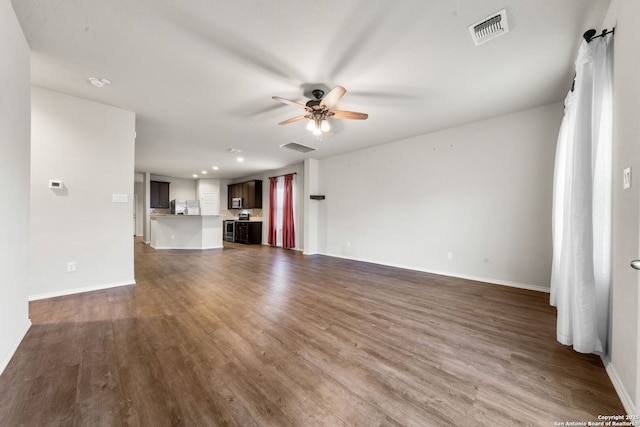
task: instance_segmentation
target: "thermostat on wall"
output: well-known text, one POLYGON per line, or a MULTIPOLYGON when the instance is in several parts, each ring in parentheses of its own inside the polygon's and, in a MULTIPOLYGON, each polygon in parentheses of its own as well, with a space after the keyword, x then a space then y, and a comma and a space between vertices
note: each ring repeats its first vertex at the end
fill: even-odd
POLYGON ((49 188, 52 189, 63 189, 64 187, 64 185, 62 181, 60 180, 49 180, 49 188))

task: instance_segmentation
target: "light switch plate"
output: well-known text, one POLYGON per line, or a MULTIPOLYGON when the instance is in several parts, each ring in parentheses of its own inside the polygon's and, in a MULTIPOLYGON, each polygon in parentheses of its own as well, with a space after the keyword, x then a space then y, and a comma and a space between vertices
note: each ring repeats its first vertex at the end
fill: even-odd
POLYGON ((623 189, 627 189, 631 188, 631 167, 629 167, 623 170, 623 189))
POLYGON ((128 201, 128 195, 126 194, 112 194, 112 202, 115 203, 127 203, 128 201))

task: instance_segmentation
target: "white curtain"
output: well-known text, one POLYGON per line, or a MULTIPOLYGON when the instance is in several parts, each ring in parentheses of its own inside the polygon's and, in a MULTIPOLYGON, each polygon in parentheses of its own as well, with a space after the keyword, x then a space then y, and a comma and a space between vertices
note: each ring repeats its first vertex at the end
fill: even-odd
POLYGON ((576 62, 576 75, 574 89, 565 99, 565 112, 558 138, 554 179, 553 212, 553 256, 550 303, 557 308, 557 340, 581 353, 606 353, 611 269, 612 147, 612 91, 613 33, 593 40, 589 43, 583 40, 576 62))

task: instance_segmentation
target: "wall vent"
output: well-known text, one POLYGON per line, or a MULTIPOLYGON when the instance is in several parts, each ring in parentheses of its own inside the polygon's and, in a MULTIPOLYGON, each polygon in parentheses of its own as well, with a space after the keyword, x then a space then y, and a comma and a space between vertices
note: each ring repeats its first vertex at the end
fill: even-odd
POLYGON ((500 11, 495 13, 468 27, 473 41, 476 47, 483 44, 509 32, 509 28, 505 8, 500 11))
POLYGON ((306 153, 311 151, 315 151, 315 148, 310 147, 294 142, 290 142, 279 146, 282 148, 286 148, 303 153, 306 153))

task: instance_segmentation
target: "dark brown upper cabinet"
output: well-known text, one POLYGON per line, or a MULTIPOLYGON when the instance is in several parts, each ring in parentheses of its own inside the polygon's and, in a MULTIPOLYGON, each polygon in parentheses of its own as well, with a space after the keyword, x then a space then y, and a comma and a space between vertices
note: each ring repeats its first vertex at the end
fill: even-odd
POLYGON ((235 198, 242 198, 242 209, 262 209, 262 180, 252 180, 250 181, 228 185, 228 209, 230 209, 232 205, 231 199, 235 198))
POLYGON ((170 208, 169 193, 169 188, 170 182, 150 181, 150 208, 159 208, 168 209, 170 208))

